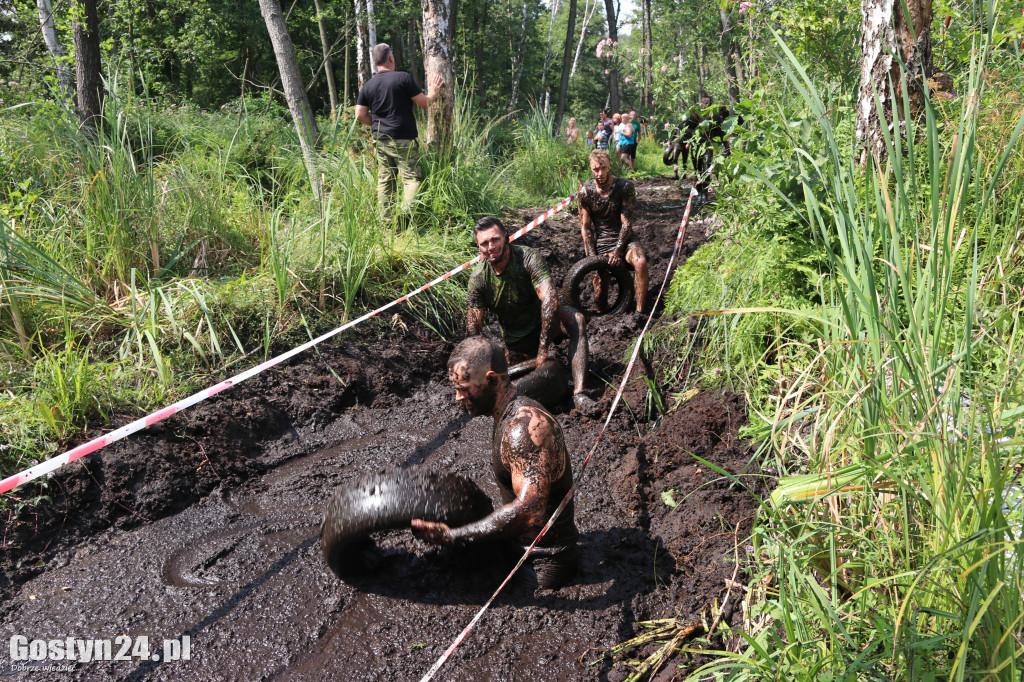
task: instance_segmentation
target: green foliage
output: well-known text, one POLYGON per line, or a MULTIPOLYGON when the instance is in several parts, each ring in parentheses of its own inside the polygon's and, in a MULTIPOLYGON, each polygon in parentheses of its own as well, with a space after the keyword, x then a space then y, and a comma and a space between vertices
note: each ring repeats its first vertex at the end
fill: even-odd
POLYGON ((1021 288, 1011 288, 997 264, 1015 256, 1021 197, 1000 191, 1021 181, 1024 169, 1016 149, 1024 123, 1019 108, 1010 114, 1015 125, 985 130, 980 104, 999 99, 981 77, 993 43, 981 37, 967 86, 971 96, 941 109, 927 102, 920 120, 906 123, 906 136, 887 137, 887 162, 859 167, 841 132, 852 113, 827 103, 798 59, 788 50, 783 65, 821 131, 794 139, 802 191, 798 201, 764 172, 758 178, 816 237, 822 256, 819 300, 807 338, 805 361, 783 365, 780 390, 767 401, 751 434, 764 441, 764 455, 784 475, 753 535, 763 584, 770 587, 752 602, 743 637, 748 647, 744 655, 727 654, 700 672, 730 679, 969 679, 1020 680, 1024 630, 1024 529, 1008 500, 1019 498, 1020 413, 1021 288))
POLYGON ((522 205, 538 205, 545 204, 552 199, 565 197, 575 192, 580 184, 589 174, 587 158, 588 148, 582 144, 567 146, 561 136, 552 137, 553 119, 534 105, 523 119, 512 119, 515 140, 511 162, 505 167, 503 181, 512 201, 522 205))

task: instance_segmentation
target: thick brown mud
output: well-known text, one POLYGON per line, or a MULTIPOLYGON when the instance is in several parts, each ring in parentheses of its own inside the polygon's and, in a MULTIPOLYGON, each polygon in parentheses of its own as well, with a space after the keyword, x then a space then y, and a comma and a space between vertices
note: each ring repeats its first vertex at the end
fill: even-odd
MULTIPOLYGON (((0 674, 48 679, 209 680, 384 680, 421 678, 490 596, 518 558, 486 546, 457 549, 429 547, 404 530, 380 533, 363 559, 365 570, 343 583, 325 565, 316 535, 334 487, 367 472, 416 464, 473 478, 494 501, 500 499, 490 469, 491 420, 469 418, 454 404, 443 366, 453 345, 410 321, 400 336, 382 323, 290 362, 58 472, 42 492, 51 499, 33 505, 31 491, 18 493, 26 504, 3 520, 0 585, 0 674), (45 672, 50 661, 12 663, 8 643, 18 634, 30 639, 147 637, 158 652, 161 640, 190 636, 191 660, 172 662, 141 660, 77 663, 73 672, 45 672)), ((574 498, 582 552, 581 570, 569 587, 536 591, 526 578, 514 578, 436 678, 442 680, 622 680, 632 669, 604 651, 638 634, 637 621, 676 616, 694 622, 723 599, 758 503, 752 493, 699 460, 755 482, 750 449, 736 437, 747 416, 742 398, 729 394, 700 394, 652 422, 645 411, 647 387, 641 372, 657 372, 666 392, 676 390, 654 357, 641 362, 574 498)), ((683 198, 669 179, 638 182, 638 234, 652 266, 652 289, 661 283, 683 211, 683 198)), ((607 411, 639 325, 622 317, 590 320, 591 364, 587 390, 607 411)), ((578 219, 570 214, 535 231, 524 242, 543 250, 557 283, 582 253, 578 219)), ((578 473, 604 422, 584 417, 566 401, 557 413, 578 473)), ((686 235, 683 258, 705 241, 711 221, 698 212, 686 235)), ((657 677, 670 680, 694 665, 677 657, 657 677)), ((731 606, 724 619, 735 624, 741 615, 731 606)), ((651 645, 628 655, 639 659, 653 650, 651 645)))

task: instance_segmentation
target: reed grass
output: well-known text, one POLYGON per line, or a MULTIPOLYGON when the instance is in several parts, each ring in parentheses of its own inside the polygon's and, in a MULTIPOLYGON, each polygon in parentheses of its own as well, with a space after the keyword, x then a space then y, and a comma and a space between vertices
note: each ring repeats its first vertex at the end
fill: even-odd
MULTIPOLYGON (((815 325, 806 350, 813 359, 794 373, 757 431, 765 444, 761 453, 783 476, 753 534, 761 591, 750 590, 744 616, 741 652, 727 652, 694 675, 699 679, 880 679, 1020 680, 1024 671, 1024 542, 1019 512, 1005 501, 1019 485, 1022 455, 1019 364, 1024 358, 1020 337, 1021 288, 999 264, 1016 255, 1021 196, 1001 189, 1019 185, 1024 168, 1017 151, 1024 119, 1018 106, 1013 126, 982 145, 978 135, 987 85, 982 76, 993 49, 992 32, 980 35, 960 105, 944 112, 928 100, 919 117, 894 83, 884 84, 899 105, 903 133, 886 136, 886 161, 857 166, 855 147, 838 142, 835 132, 845 112, 826 105, 799 61, 780 40, 781 61, 792 85, 821 124, 824 162, 813 149, 797 148, 804 201, 790 207, 818 237, 827 257, 815 325)), ((784 202, 789 195, 762 173, 760 178, 784 202)))

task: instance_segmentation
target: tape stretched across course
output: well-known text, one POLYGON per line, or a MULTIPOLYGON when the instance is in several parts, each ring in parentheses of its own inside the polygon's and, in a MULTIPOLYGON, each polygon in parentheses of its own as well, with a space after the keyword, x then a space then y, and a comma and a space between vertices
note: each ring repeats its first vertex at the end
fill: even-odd
MULTIPOLYGON (((696 188, 692 186, 676 239, 673 252, 667 266, 665 276, 657 295, 651 305, 651 311, 638 337, 633 351, 619 387, 613 400, 607 416, 595 442, 589 451, 580 471, 571 487, 550 518, 510 572, 488 600, 477 612, 473 618, 426 674, 421 678, 420 682, 429 682, 465 639, 493 602, 529 557, 539 542, 557 519, 573 497, 577 486, 586 471, 597 448, 606 432, 611 419, 616 410, 642 345, 643 338, 651 324, 656 307, 662 296, 670 275, 672 267, 680 251, 690 214, 693 198, 699 194, 696 188)), ((704 175, 710 175, 710 167, 704 175)))
MULTIPOLYGON (((149 415, 143 417, 113 431, 0 481, 0 495, 25 483, 56 470, 62 466, 87 455, 186 409, 254 376, 262 371, 279 364, 328 339, 417 295, 443 281, 463 271, 480 260, 479 255, 409 293, 306 343, 149 415)), ((577 191, 509 236, 511 241, 517 239, 560 212, 578 196, 577 191)))

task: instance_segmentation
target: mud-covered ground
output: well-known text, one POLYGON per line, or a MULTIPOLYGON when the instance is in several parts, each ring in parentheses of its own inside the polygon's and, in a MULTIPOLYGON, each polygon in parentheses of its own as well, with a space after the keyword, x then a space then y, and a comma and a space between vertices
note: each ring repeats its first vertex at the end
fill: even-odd
MULTIPOLYGON (((26 506, 4 519, 0 584, 0 672, 33 679, 284 680, 359 680, 418 679, 432 666, 506 575, 515 559, 482 549, 429 548, 405 530, 378 534, 372 569, 346 584, 333 576, 322 559, 316 532, 333 487, 366 471, 418 464, 471 477, 496 501, 499 495, 490 473, 491 419, 470 419, 456 407, 443 369, 452 345, 412 322, 389 331, 382 325, 320 348, 61 470, 47 485, 50 503, 26 506), (142 660, 78 663, 73 672, 45 672, 49 661, 12 664, 8 643, 18 634, 30 639, 147 637, 156 654, 163 640, 190 636, 190 661, 142 660)), ((576 494, 576 518, 581 533, 582 567, 573 584, 556 591, 538 591, 514 579, 438 674, 440 680, 621 680, 631 671, 626 662, 604 652, 639 633, 638 621, 677 616, 682 624, 715 617, 755 514, 755 498, 696 458, 736 474, 750 471, 750 450, 735 437, 747 414, 742 397, 703 392, 652 422, 645 415, 648 386, 640 372, 655 372, 669 406, 673 379, 665 357, 641 362, 576 494)), ((683 199, 673 182, 657 179, 638 182, 638 233, 652 266, 652 290, 661 284, 683 211, 683 199)), ((621 318, 594 318, 589 327, 592 359, 587 391, 608 409, 638 329, 621 318)), ((529 234, 523 241, 544 251, 557 282, 582 254, 577 216, 567 214, 529 234)), ((558 413, 577 473, 604 421, 585 418, 567 404, 558 413)), ((684 240, 684 258, 708 238, 713 220, 697 212, 684 240)), ((694 664, 679 657, 660 670, 658 679, 672 679, 694 664)), ((742 590, 735 589, 723 618, 735 624, 742 590)), ((652 653, 649 646, 628 653, 627 660, 652 653)))

